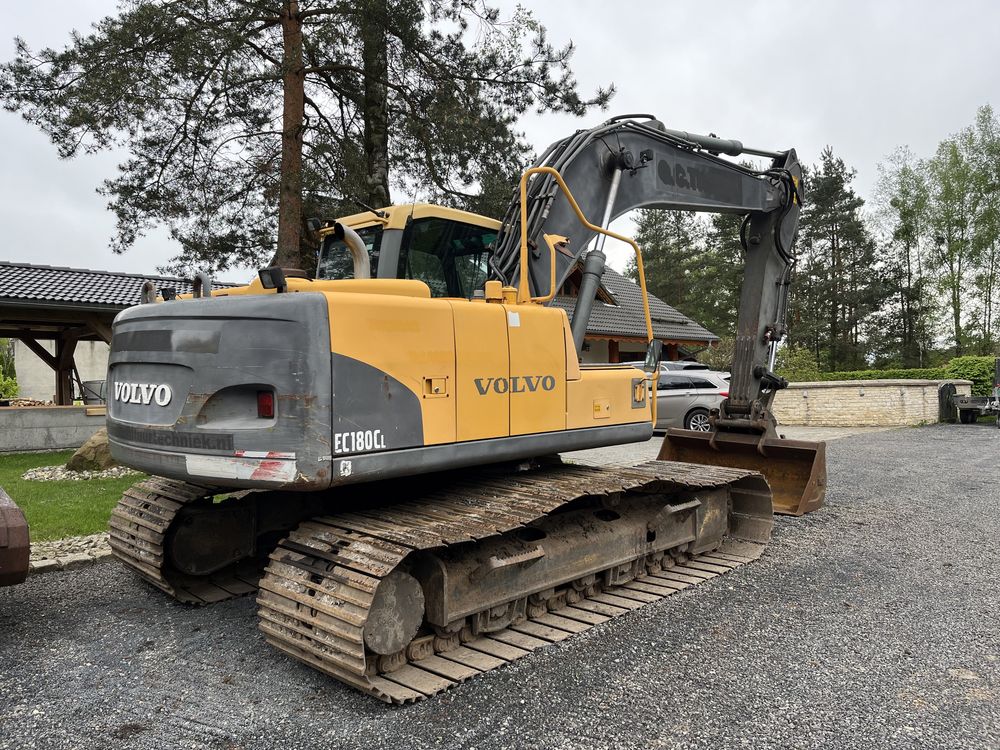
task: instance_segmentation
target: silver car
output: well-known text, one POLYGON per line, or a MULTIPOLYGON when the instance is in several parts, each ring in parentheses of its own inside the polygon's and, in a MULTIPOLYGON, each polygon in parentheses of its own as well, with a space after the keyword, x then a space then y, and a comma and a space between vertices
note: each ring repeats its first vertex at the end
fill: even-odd
POLYGON ((704 371, 712 369, 708 365, 691 361, 666 361, 661 363, 661 371, 698 370, 704 371))
POLYGON ((657 411, 656 430, 664 430, 670 427, 679 427, 701 431, 709 431, 709 413, 712 408, 717 408, 728 395, 729 387, 729 373, 707 370, 674 371, 661 368, 657 389, 657 411))

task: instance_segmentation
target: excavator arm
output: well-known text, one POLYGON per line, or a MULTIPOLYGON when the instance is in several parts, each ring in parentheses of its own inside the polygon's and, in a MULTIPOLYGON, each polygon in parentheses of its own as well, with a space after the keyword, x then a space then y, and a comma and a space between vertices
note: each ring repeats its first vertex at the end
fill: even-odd
MULTIPOLYGON (((801 169, 794 150, 770 151, 746 148, 738 141, 671 130, 650 116, 636 115, 614 118, 594 129, 579 132, 550 146, 534 166, 550 166, 561 175, 585 217, 605 228, 616 218, 636 208, 655 208, 745 215, 741 233, 745 256, 729 397, 712 417, 712 431, 692 436, 691 431, 670 430, 660 457, 758 469, 786 488, 776 488, 776 509, 797 514, 821 505, 825 486, 825 447, 821 444, 781 440, 771 408, 775 391, 788 383, 772 372, 777 344, 784 336, 790 271, 795 261, 794 246, 802 200, 801 169), (770 158, 770 167, 760 172, 721 158, 722 154, 733 157, 746 155, 770 158), (781 465, 781 481, 772 469, 781 465)), ((606 260, 603 250, 604 236, 581 224, 567 198, 550 174, 535 174, 528 185, 525 217, 517 195, 506 212, 492 260, 493 275, 505 284, 516 286, 526 277, 532 296, 546 294, 555 273, 557 289, 583 258, 583 277, 572 322, 574 341, 580 352, 606 260), (529 251, 527 273, 523 275, 520 262, 521 220, 526 222, 529 251), (567 238, 552 265, 545 238, 548 234, 567 238)))

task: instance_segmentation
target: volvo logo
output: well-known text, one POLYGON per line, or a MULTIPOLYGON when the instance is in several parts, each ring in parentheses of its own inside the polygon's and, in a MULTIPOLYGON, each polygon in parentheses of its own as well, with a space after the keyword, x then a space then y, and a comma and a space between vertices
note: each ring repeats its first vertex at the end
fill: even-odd
POLYGON ((512 393, 535 392, 540 389, 544 391, 553 391, 556 386, 556 379, 551 375, 527 375, 525 376, 514 376, 508 379, 502 377, 476 378, 474 381, 478 391, 479 395, 485 395, 491 390, 498 394, 512 393))
POLYGON ((153 402, 162 407, 166 406, 171 402, 172 394, 170 386, 165 384, 131 383, 116 383, 114 385, 114 400, 124 403, 141 404, 148 405, 153 402))

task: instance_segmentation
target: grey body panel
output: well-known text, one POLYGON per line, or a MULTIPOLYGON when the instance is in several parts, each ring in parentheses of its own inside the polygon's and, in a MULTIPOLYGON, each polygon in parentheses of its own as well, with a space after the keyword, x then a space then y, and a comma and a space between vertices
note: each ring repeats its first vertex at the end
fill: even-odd
POLYGON ((332 484, 337 485, 371 481, 508 461, 520 460, 544 455, 620 444, 646 441, 653 436, 652 423, 645 421, 638 423, 506 437, 351 456, 334 462, 332 484), (345 461, 349 462, 349 468, 343 465, 345 461))
POLYGON ((266 454, 273 451, 294 455, 294 464, 284 464, 281 485, 320 490, 329 484, 332 395, 328 308, 323 294, 296 293, 280 295, 219 297, 141 305, 124 310, 115 320, 108 376, 108 423, 111 452, 119 462, 156 474, 205 481, 205 475, 191 475, 185 467, 187 455, 236 460, 241 453, 266 454), (163 406, 152 399, 135 403, 118 397, 115 386, 134 383, 169 387, 170 401, 163 406), (275 419, 262 419, 257 416, 257 391, 275 391, 275 419))
MULTIPOLYGON (((331 356, 332 364, 332 428, 334 436, 360 430, 377 431, 388 450, 423 445, 423 427, 420 401, 414 392, 386 373, 368 364, 334 352, 331 356)), ((337 455, 355 452, 350 450, 338 450, 338 442, 335 438, 333 453, 337 455)))

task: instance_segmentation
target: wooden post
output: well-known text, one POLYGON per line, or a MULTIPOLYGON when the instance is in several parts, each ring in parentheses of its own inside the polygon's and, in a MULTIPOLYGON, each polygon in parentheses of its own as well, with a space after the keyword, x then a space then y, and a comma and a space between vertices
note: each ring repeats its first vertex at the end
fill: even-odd
POLYGON ((679 356, 679 348, 677 344, 673 343, 668 343, 665 348, 667 355, 665 359, 669 361, 676 361, 679 356))
POLYGON ((55 400, 58 405, 72 405, 73 401, 72 376, 74 365, 74 357, 77 341, 77 337, 69 337, 64 334, 56 341, 56 389, 55 400))
POLYGON ((610 339, 608 343, 609 357, 609 363, 619 363, 620 359, 619 342, 614 339, 610 339))
POLYGON ((112 336, 112 327, 95 315, 85 317, 86 322, 89 328, 101 338, 105 343, 110 344, 112 336))

